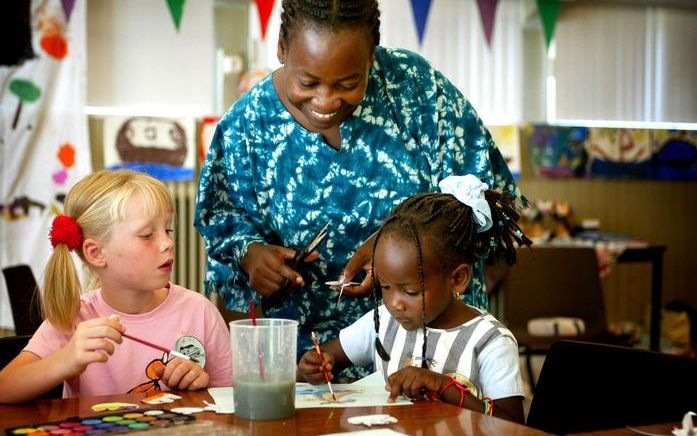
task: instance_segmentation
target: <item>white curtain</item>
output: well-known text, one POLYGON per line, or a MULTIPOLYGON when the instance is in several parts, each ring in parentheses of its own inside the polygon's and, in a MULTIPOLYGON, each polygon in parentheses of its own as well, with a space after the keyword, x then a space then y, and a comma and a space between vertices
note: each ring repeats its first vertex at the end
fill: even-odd
POLYGON ((565 3, 557 23, 555 36, 556 56, 552 62, 553 74, 556 78, 556 114, 551 115, 557 119, 625 120, 632 121, 679 122, 697 123, 697 60, 695 49, 697 41, 697 8, 652 7, 640 5, 574 4, 565 3))
MULTIPOLYGON (((91 170, 91 161, 87 131, 87 121, 84 111, 86 86, 85 81, 86 51, 85 47, 86 9, 85 0, 76 1, 68 23, 59 0, 33 0, 31 5, 32 43, 36 57, 20 65, 0 67, 0 165, 2 171, 0 179, 0 201, 3 205, 0 217, 0 267, 24 263, 29 264, 39 282, 50 252, 48 231, 54 215, 62 210, 61 196, 77 181, 91 170), (13 91, 13 84, 18 81, 30 82, 41 91, 38 99, 23 102, 15 124, 15 119, 21 100, 13 91), (54 41, 61 39, 67 44, 67 54, 63 57, 49 57, 44 45, 54 54, 63 52, 46 44, 50 37, 54 41), (17 207, 25 200, 29 206, 25 209, 17 207)), ((4 280, 0 279, 0 328, 14 328, 4 280)))
MULTIPOLYGON (((417 33, 410 0, 380 0, 381 18, 381 46, 406 48, 421 54, 456 85, 472 103, 486 124, 516 123, 521 121, 522 77, 522 16, 521 5, 518 0, 500 0, 496 13, 491 48, 486 43, 477 5, 474 0, 433 0, 421 47, 418 43, 417 33)), ((256 7, 250 8, 251 62, 253 67, 277 68, 276 48, 280 23, 280 8, 281 0, 277 0, 268 25, 266 42, 261 40, 259 20, 256 7)))
POLYGON ((421 48, 419 45, 410 0, 381 0, 381 33, 382 45, 407 48, 420 53, 456 85, 471 102, 486 124, 501 124, 521 122, 522 94, 522 11, 519 0, 501 0, 498 5, 494 22, 494 28, 490 48, 486 42, 477 5, 474 0, 433 0, 426 25, 421 48))

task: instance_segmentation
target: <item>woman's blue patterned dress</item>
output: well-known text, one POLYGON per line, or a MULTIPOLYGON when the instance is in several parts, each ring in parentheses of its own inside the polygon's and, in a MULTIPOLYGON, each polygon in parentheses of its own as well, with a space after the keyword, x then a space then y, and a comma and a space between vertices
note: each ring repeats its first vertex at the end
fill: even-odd
MULTIPOLYGON (((219 122, 201 173, 194 224, 205 241, 208 254, 205 290, 220 294, 230 310, 247 312, 250 298, 259 304, 259 296, 248 286, 248 279, 240 264, 249 244, 256 241, 298 248, 304 245, 322 224, 330 220, 328 240, 318 248, 321 256, 315 263, 304 265, 299 271, 305 278, 306 286, 291 291, 280 307, 265 308, 265 316, 299 320, 298 355, 312 346, 310 332, 315 330, 322 342, 337 337, 339 331, 373 308, 372 298, 343 298, 337 309, 337 294, 323 283, 337 279, 353 253, 378 227, 396 205, 410 194, 437 191, 438 181, 449 175, 474 174, 490 186, 521 200, 519 191, 499 151, 471 105, 455 87, 423 58, 409 51, 377 47, 364 100, 341 126, 341 143, 339 151, 326 144, 320 134, 308 131, 295 120, 282 104, 269 75, 239 99, 219 122)), ((474 277, 463 300, 477 307, 486 308, 488 303, 484 287, 482 265, 476 265, 474 277)))

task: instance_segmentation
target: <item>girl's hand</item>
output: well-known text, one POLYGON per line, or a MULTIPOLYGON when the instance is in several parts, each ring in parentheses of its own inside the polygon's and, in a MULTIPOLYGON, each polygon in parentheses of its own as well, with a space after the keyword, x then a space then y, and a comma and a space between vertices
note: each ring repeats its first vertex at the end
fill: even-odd
POLYGON ((304 380, 312 384, 321 384, 326 383, 324 376, 324 372, 326 371, 330 381, 333 379, 332 370, 335 360, 334 356, 330 353, 322 352, 322 359, 313 348, 306 352, 301 359, 298 365, 299 379, 300 381, 304 380))
POLYGON ((79 323, 75 331, 66 345, 61 351, 65 357, 58 360, 66 364, 67 378, 80 375, 89 364, 96 362, 106 362, 115 350, 115 343, 122 343, 121 333, 124 329, 117 316, 112 315, 108 318, 95 318, 79 323))
MULTIPOLYGON (((247 252, 242 261, 242 267, 249 277, 249 283, 252 288, 263 297, 269 297, 278 291, 288 281, 295 286, 302 286, 304 281, 301 275, 287 264, 296 255, 296 250, 281 246, 264 244, 255 242, 249 245, 247 252)), ((310 262, 318 258, 318 252, 313 252, 306 258, 305 262, 310 262)))
POLYGON ((194 390, 206 388, 209 382, 209 375, 195 362, 183 358, 175 357, 167 362, 163 373, 160 380, 165 383, 171 390, 194 390))
POLYGON ((411 399, 417 399, 421 397, 429 391, 438 392, 443 385, 449 381, 448 376, 422 368, 407 366, 389 376, 388 383, 384 388, 391 393, 387 402, 394 402, 401 394, 411 399))
MULTIPOLYGON (((364 297, 372 293, 372 253, 376 234, 373 234, 361 245, 348 262, 344 268, 342 275, 339 279, 339 283, 349 283, 361 268, 366 271, 366 275, 360 285, 344 286, 343 294, 353 297, 364 297)), ((336 286, 334 290, 340 290, 340 286, 336 286)))

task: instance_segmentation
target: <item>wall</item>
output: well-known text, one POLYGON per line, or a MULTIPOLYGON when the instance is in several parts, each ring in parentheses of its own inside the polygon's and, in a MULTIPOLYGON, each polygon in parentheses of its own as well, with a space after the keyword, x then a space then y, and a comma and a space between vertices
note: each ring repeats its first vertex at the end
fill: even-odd
MULTIPOLYGON (((557 181, 534 179, 527 153, 522 152, 523 178, 519 184, 522 191, 530 199, 569 200, 576 216, 583 218, 599 218, 602 230, 619 232, 642 238, 653 244, 666 246, 663 279, 663 304, 675 299, 682 300, 697 308, 697 283, 693 275, 697 259, 697 202, 697 183, 690 182, 636 181, 615 181, 599 179, 555 180, 557 181)), ((650 301, 650 264, 617 264, 603 282, 605 287, 608 318, 611 322, 627 320, 641 321, 645 319, 650 301)), ((523 152, 527 148, 523 142, 523 152)))
POLYGON ((177 32, 166 2, 162 0, 90 0, 88 4, 88 83, 87 106, 122 107, 130 108, 129 113, 199 115, 210 114, 214 109, 214 53, 215 47, 213 17, 213 0, 200 0, 185 3, 179 32, 177 32))
MULTIPOLYGON (((697 66, 694 56, 683 55, 692 45, 686 35, 694 33, 697 9, 672 7, 656 8, 636 3, 621 5, 609 2, 564 4, 557 25, 557 49, 555 62, 548 62, 537 18, 527 20, 524 30, 524 77, 523 120, 542 121, 547 113, 544 78, 547 73, 555 73, 557 78, 558 117, 573 118, 695 122, 697 87, 693 74, 686 78, 697 66), (657 47, 640 47, 628 52, 632 40, 625 35, 643 35, 636 44, 647 42, 646 34, 650 29, 657 42, 657 47), (651 66, 630 67, 631 62, 638 62, 646 51, 661 54, 651 66), (622 19, 621 23, 606 23, 607 19, 622 19), (657 93, 661 93, 664 105, 658 105, 657 93), (655 76, 659 71, 667 81, 655 76), (637 29, 629 26, 638 20, 637 29), (669 68, 673 73, 663 74, 669 68)), ((691 272, 697 262, 697 231, 693 229, 697 221, 697 182, 585 180, 542 180, 534 178, 523 140, 522 145, 522 179, 519 184, 524 194, 531 199, 568 200, 579 218, 599 218, 602 230, 625 233, 667 247, 664 258, 663 303, 679 298, 697 308, 697 286, 691 272)), ((650 298, 651 269, 649 264, 618 264, 604 280, 608 317, 612 323, 624 320, 642 321, 646 319, 650 298)))

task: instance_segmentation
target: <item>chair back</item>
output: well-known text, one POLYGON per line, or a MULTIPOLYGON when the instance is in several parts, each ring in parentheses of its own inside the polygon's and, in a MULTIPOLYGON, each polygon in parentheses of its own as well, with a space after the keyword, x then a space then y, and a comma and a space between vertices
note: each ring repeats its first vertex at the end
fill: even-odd
POLYGON ((17 336, 12 336, 0 337, 0 369, 2 369, 20 353, 31 339, 32 335, 21 335, 17 336))
POLYGON ((7 267, 2 269, 6 284, 12 313, 15 326, 15 331, 16 335, 32 335, 42 322, 41 310, 38 298, 37 285, 30 266, 23 264, 7 267))
POLYGON ((507 279, 503 285, 504 300, 503 317, 507 326, 515 332, 526 332, 528 320, 541 317, 576 317, 584 320, 587 335, 607 331, 604 297, 599 276, 598 262, 595 250, 589 247, 524 247, 517 250, 517 263, 509 270, 507 279))
MULTIPOLYGON (((25 348, 32 336, 33 335, 19 335, 17 336, 12 336, 0 337, 0 370, 6 366, 10 362, 25 348)), ((63 387, 63 382, 45 393, 39 398, 44 399, 53 399, 62 397, 63 387)))
POLYGON ((555 434, 583 432, 667 422, 679 422, 687 411, 697 410, 697 361, 677 356, 640 349, 595 343, 565 340, 554 343, 549 350, 545 359, 531 404, 526 425, 555 434))

